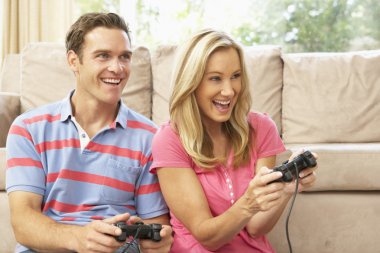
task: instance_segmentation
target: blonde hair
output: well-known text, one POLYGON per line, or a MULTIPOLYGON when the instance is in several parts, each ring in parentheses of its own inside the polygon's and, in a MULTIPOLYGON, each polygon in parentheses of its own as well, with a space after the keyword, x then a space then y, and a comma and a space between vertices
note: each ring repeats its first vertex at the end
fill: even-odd
POLYGON ((239 55, 241 68, 241 90, 236 104, 228 121, 223 123, 223 129, 228 137, 234 151, 234 168, 249 161, 249 154, 253 140, 251 138, 253 130, 250 126, 247 120, 247 116, 251 107, 251 99, 249 88, 248 79, 244 62, 243 49, 231 38, 223 32, 207 29, 199 32, 192 37, 187 43, 183 44, 178 53, 172 80, 173 91, 170 99, 169 108, 171 121, 179 135, 181 141, 184 148, 198 166, 204 168, 214 168, 217 164, 226 162, 226 157, 215 157, 213 154, 213 144, 202 123, 201 117, 194 93, 203 78, 208 60, 213 52, 219 49, 226 48, 234 48, 239 55))

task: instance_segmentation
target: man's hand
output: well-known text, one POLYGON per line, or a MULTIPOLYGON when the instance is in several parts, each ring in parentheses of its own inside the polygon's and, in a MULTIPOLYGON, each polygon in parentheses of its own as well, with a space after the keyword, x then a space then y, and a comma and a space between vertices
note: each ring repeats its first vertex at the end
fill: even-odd
POLYGON ((172 230, 171 226, 167 225, 162 225, 162 230, 160 231, 161 241, 157 242, 148 239, 146 240, 141 240, 140 238, 140 249, 142 253, 166 253, 170 251, 172 243, 173 243, 172 230))
POLYGON ((130 218, 130 214, 126 213, 102 220, 94 221, 81 228, 76 231, 77 244, 74 250, 80 253, 85 252, 97 252, 111 253, 116 251, 120 247, 125 243, 123 242, 118 242, 115 238, 115 236, 119 236, 122 232, 121 229, 113 225, 114 224, 121 221, 126 222, 130 218))

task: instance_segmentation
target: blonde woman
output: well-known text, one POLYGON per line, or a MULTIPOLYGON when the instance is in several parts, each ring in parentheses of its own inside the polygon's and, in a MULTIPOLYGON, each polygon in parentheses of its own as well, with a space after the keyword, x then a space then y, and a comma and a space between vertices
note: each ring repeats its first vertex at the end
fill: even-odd
MULTIPOLYGON (((242 48, 225 33, 212 30, 203 30, 192 37, 181 49, 173 78, 174 89, 170 101, 170 122, 163 125, 154 137, 153 146, 153 163, 150 170, 157 173, 163 195, 171 211, 171 222, 175 235, 171 252, 274 252, 265 236, 273 227, 283 211, 295 188, 294 184, 276 183, 268 183, 281 177, 281 172, 272 173, 270 169, 275 165, 275 155, 285 150, 274 123, 269 117, 264 114, 250 112, 251 102, 242 48)), ((304 177, 299 184, 300 190, 312 185, 316 178, 312 169, 307 169, 299 176, 304 177)))

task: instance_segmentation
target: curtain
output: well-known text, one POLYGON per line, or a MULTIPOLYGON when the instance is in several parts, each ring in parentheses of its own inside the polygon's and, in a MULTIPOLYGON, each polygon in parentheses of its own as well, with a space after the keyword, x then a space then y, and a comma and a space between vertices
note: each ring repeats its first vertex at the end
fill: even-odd
POLYGON ((1 56, 1 63, 3 59, 7 54, 18 53, 30 42, 44 41, 55 42, 64 42, 65 35, 70 26, 74 22, 75 16, 74 0, 2 0, 3 8, 3 32, 1 56))

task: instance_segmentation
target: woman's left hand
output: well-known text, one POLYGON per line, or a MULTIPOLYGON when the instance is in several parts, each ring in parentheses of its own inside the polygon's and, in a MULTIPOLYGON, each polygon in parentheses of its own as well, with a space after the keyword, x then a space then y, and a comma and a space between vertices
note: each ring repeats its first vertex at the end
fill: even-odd
MULTIPOLYGON (((302 192, 302 191, 311 187, 315 184, 316 179, 316 174, 315 170, 318 168, 318 164, 317 166, 310 168, 310 167, 303 170, 299 173, 299 175, 298 192, 302 192)), ((285 188, 284 188, 286 192, 291 193, 293 193, 296 189, 296 181, 295 178, 292 182, 288 183, 287 184, 285 188)), ((295 157, 304 152, 304 150, 299 150, 301 151, 294 152, 291 156, 289 160, 292 161, 295 157)), ((312 152, 313 156, 317 159, 318 159, 318 155, 317 154, 312 152)))

